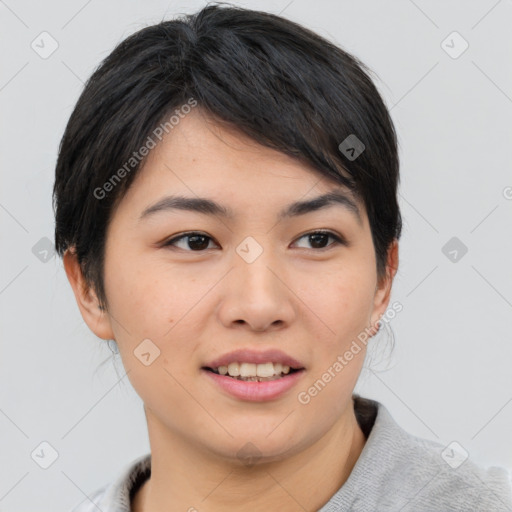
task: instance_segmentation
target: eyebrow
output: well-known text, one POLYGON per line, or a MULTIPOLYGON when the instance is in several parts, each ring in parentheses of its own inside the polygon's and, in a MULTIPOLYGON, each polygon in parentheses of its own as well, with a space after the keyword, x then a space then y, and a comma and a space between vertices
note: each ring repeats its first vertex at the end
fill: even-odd
MULTIPOLYGON (((220 216, 224 218, 231 219, 235 217, 234 212, 229 208, 218 203, 211 199, 199 197, 188 197, 175 195, 164 197, 154 204, 146 208, 139 217, 139 221, 149 217, 159 212, 177 210, 181 210, 190 211, 213 216, 220 216)), ((295 202, 288 205, 279 213, 277 217, 279 221, 284 219, 303 215, 328 208, 334 206, 341 206, 354 215, 360 224, 362 224, 361 213, 356 203, 351 197, 340 191, 334 191, 319 196, 309 200, 295 202)))

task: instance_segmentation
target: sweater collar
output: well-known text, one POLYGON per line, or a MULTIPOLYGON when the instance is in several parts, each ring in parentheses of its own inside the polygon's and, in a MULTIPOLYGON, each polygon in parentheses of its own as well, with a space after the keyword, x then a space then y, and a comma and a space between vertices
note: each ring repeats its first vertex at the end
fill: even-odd
MULTIPOLYGON (((378 453, 382 453, 382 450, 392 452, 392 448, 401 436, 406 435, 395 422, 386 408, 381 403, 353 394, 354 408, 357 420, 366 438, 366 443, 348 479, 329 501, 317 512, 326 512, 332 510, 332 506, 350 501, 359 493, 358 482, 367 479, 368 475, 373 473, 372 467, 378 453)), ((151 453, 140 456, 129 464, 114 482, 107 486, 102 500, 97 504, 100 509, 115 512, 131 512, 131 502, 137 490, 151 475, 151 453)))

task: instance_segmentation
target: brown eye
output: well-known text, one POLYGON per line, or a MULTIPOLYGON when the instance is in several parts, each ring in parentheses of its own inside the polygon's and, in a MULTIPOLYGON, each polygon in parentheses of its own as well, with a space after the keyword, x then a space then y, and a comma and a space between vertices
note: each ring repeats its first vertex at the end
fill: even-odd
MULTIPOLYGON (((170 239, 163 244, 164 247, 175 247, 190 252, 201 252, 210 248, 209 243, 214 240, 209 236, 199 232, 189 232, 170 239)), ((306 239, 311 246, 305 248, 312 248, 320 251, 336 245, 347 245, 346 241, 338 235, 329 231, 314 231, 301 236, 298 240, 306 239), (329 239, 334 239, 333 243, 328 243, 329 239)))
POLYGON ((346 245, 345 241, 340 237, 332 232, 326 231, 314 231, 301 236, 298 240, 306 238, 311 245, 313 249, 325 249, 333 245, 346 245), (335 239, 335 242, 331 244, 327 244, 329 238, 335 239))
POLYGON ((193 232, 189 232, 191 233, 186 233, 168 240, 168 241, 164 243, 163 247, 171 246, 180 248, 186 251, 195 252, 199 252, 208 249, 209 241, 214 240, 208 236, 201 233, 193 232), (175 244, 184 239, 189 239, 183 243, 181 247, 179 247, 175 244))

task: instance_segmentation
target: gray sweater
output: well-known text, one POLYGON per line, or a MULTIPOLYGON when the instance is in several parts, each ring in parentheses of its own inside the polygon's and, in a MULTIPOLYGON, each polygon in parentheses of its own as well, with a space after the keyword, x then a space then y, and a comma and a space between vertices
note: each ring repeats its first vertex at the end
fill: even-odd
MULTIPOLYGON (((347 480, 333 496, 316 512, 336 512, 341 511, 364 512, 506 512, 512 512, 512 471, 497 467, 483 468, 459 455, 450 442, 449 448, 438 443, 413 436, 402 429, 394 420, 383 404, 354 395, 355 412, 360 425, 367 438, 364 448, 347 480)), ((150 475, 151 454, 147 454, 133 461, 116 480, 98 490, 74 509, 73 512, 131 512, 130 502, 136 490, 150 475)), ((297 506, 300 512, 306 510, 297 506)))

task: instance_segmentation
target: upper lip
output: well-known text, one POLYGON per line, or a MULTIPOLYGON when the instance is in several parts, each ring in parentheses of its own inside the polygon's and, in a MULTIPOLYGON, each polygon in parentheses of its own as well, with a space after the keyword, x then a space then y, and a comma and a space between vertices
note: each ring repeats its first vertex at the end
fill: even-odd
POLYGON ((277 349, 270 349, 262 351, 257 351, 249 349, 239 349, 223 355, 205 364, 204 367, 213 368, 217 368, 220 366, 227 366, 231 363, 236 362, 242 363, 242 362, 258 364, 267 362, 278 363, 288 366, 293 369, 302 369, 303 367, 302 363, 285 353, 277 349))

